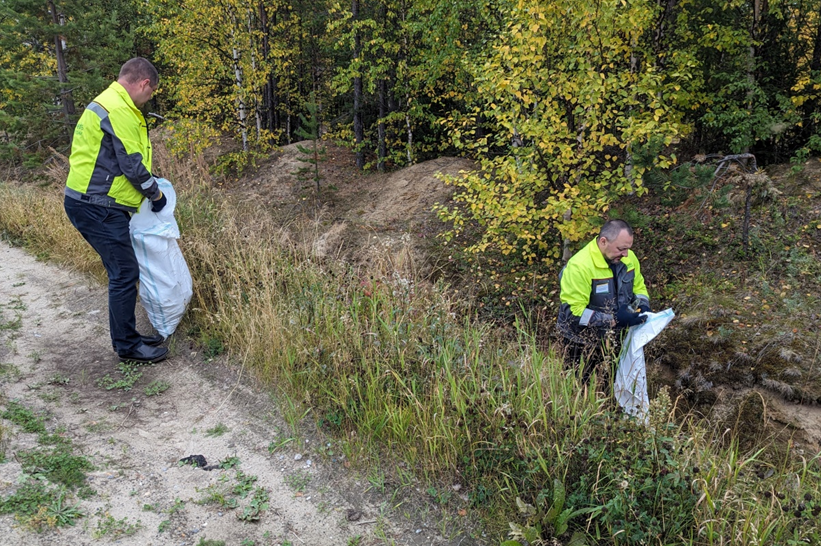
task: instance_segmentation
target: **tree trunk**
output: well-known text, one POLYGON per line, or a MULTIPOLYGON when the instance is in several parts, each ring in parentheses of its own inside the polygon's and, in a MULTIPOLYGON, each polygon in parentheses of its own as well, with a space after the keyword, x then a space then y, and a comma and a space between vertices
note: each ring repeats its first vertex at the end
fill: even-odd
MULTIPOLYGON (((363 147, 364 139, 364 129, 362 117, 363 85, 361 74, 354 76, 353 119, 356 153, 356 164, 358 169, 363 169, 365 164, 363 147)), ((357 64, 361 56, 361 40, 358 30, 354 30, 354 63, 357 64)), ((352 0, 352 20, 354 25, 358 23, 359 5, 359 0, 352 0)))
MULTIPOLYGON (((747 95, 748 110, 752 116, 753 105, 754 87, 756 83, 756 77, 755 73, 756 65, 756 57, 757 53, 755 43, 758 37, 761 14, 761 8, 762 0, 753 0, 753 18, 750 29, 750 36, 751 42, 748 54, 747 77, 749 88, 747 95)), ((745 146, 741 153, 749 153, 749 146, 745 146)))
MULTIPOLYGON (((249 46, 249 53, 251 57, 251 66, 252 72, 255 81, 257 71, 256 58, 254 50, 253 29, 253 12, 249 9, 247 13, 248 17, 247 22, 249 46)), ((253 109, 255 118, 256 136, 257 141, 261 140, 262 128, 262 124, 261 109, 254 89, 253 109)))
POLYGON ((407 138, 407 156, 408 166, 413 165, 414 161, 413 154, 413 134, 411 121, 410 116, 408 112, 410 108, 410 98, 408 95, 406 103, 408 108, 405 117, 406 122, 407 138))
POLYGON ((384 78, 379 81, 378 114, 379 118, 378 127, 378 149, 377 170, 381 172, 384 171, 384 166, 386 155, 386 129, 385 118, 387 114, 386 107, 386 81, 384 78))
POLYGON ((663 48, 663 42, 670 18, 671 18, 673 10, 676 4, 676 0, 659 0, 657 3, 660 7, 663 2, 664 7, 659 16, 658 22, 656 26, 653 42, 654 52, 657 54, 661 52, 663 48))
MULTIPOLYGON (((624 167, 624 171, 625 178, 631 183, 631 190, 628 195, 634 195, 637 189, 634 174, 634 167, 632 149, 632 142, 628 142, 626 148, 626 154, 624 167)), ((630 71, 631 78, 634 78, 638 68, 638 59, 636 53, 637 44, 633 38, 631 42, 630 71)), ((635 101, 635 93, 633 97, 635 101)))
POLYGON ((246 120, 246 105, 243 96, 243 81, 241 67, 239 63, 240 56, 236 44, 235 30, 236 24, 236 18, 232 15, 232 27, 231 31, 233 63, 235 75, 236 99, 241 132, 243 151, 248 152, 248 140, 246 120))
MULTIPOLYGON (((563 238, 563 247, 562 260, 565 265, 573 255, 572 248, 572 241, 568 238, 563 238)), ((569 223, 572 217, 572 209, 568 209, 563 215, 563 219, 565 224, 569 223)))
MULTIPOLYGON (((813 49, 809 67, 810 67, 810 78, 821 78, 821 4, 817 16, 818 24, 816 29, 813 49)), ((816 129, 819 125, 815 117, 818 111, 819 100, 814 96, 805 103, 804 111, 806 116, 807 122, 805 125, 804 133, 807 138, 816 133, 816 129)))
POLYGON ((291 106, 290 102, 291 96, 289 92, 286 92, 285 100, 286 106, 286 117, 285 121, 286 127, 286 139, 288 144, 292 144, 291 135, 292 137, 291 122, 291 106))
MULTIPOLYGON (((272 74, 269 72, 266 83, 263 85, 262 94, 262 106, 265 128, 269 131, 274 131, 273 120, 272 74)), ((267 62, 269 58, 270 54, 268 18, 264 2, 260 2, 258 8, 259 12, 260 28, 262 36, 262 58, 263 62, 267 62)))
POLYGON ((821 4, 819 4, 818 17, 817 16, 818 25, 816 29, 813 51, 810 64, 810 70, 813 72, 817 72, 821 71, 821 4))
MULTIPOLYGON (((60 83, 60 101, 63 107, 67 132, 71 141, 73 125, 71 117, 75 114, 75 107, 73 102, 72 91, 68 89, 67 68, 64 55, 64 47, 62 38, 55 27, 55 51, 57 63, 58 79, 60 83)), ((52 21, 56 28, 63 25, 64 20, 58 14, 53 0, 48 0, 48 8, 51 13, 52 21)))
MULTIPOLYGON (((279 96, 277 91, 278 79, 273 68, 268 75, 266 84, 263 90, 264 101, 266 105, 265 114, 267 128, 271 131, 274 132, 280 129, 279 107, 279 96)), ((263 38, 263 53, 266 61, 270 60, 270 35, 272 26, 269 24, 267 11, 264 2, 260 2, 260 15, 263 38)), ((276 26, 277 17, 277 12, 274 10, 272 25, 276 26)))
POLYGON ((746 183, 745 196, 745 209, 742 230, 742 242, 743 252, 746 254, 749 248, 749 235, 750 215, 753 183, 750 175, 745 173, 744 178, 746 183))
MULTIPOLYGON (((387 153, 386 148, 386 128, 385 119, 387 114, 386 109, 386 95, 387 87, 386 76, 383 75, 380 79, 378 85, 378 136, 377 159, 377 170, 382 173, 385 168, 385 161, 387 153)), ((379 19, 383 27, 387 27, 386 7, 385 3, 381 3, 379 9, 379 19)), ((379 53, 382 58, 386 55, 383 48, 379 53)))

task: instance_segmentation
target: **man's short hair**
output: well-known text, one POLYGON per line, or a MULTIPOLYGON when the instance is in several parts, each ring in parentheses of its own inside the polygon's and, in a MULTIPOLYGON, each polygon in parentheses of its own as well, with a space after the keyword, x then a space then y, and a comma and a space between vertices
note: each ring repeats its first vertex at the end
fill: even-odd
POLYGON ((123 64, 119 73, 118 79, 123 79, 129 83, 136 83, 145 79, 149 79, 151 86, 156 87, 159 82, 159 76, 157 71, 153 64, 146 59, 141 57, 135 57, 123 64))
POLYGON ((628 223, 620 219, 615 219, 611 220, 608 220, 602 227, 599 234, 599 238, 604 237, 606 240, 611 241, 617 238, 621 231, 627 230, 629 236, 633 237, 633 229, 628 223))

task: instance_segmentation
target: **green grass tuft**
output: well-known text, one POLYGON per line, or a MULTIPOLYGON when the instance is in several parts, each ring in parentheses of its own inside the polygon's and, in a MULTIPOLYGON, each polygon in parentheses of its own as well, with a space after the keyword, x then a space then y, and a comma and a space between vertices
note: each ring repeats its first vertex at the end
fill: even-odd
POLYGON ((25 432, 34 433, 41 433, 45 432, 44 418, 36 415, 31 411, 18 402, 14 401, 9 401, 6 406, 6 410, 1 414, 2 418, 6 419, 20 426, 25 432))

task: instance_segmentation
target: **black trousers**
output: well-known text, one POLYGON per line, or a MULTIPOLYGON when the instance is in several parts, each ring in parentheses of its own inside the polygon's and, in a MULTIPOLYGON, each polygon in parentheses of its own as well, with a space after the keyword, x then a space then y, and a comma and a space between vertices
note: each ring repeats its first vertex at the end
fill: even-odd
POLYGON ((109 321, 111 340, 117 354, 133 353, 142 341, 136 327, 135 309, 138 290, 139 266, 132 245, 129 232, 130 215, 127 211, 83 202, 66 196, 64 203, 64 208, 69 219, 74 226, 101 257, 109 279, 108 292, 109 321))

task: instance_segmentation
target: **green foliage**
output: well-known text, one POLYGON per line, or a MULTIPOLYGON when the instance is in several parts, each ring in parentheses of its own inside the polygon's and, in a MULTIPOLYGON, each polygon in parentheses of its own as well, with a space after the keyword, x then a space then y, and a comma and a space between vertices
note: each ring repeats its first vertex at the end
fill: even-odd
POLYGON ((312 481, 312 477, 309 473, 302 471, 298 471, 284 475, 284 483, 297 492, 305 492, 309 483, 312 481))
POLYGON ((14 514, 16 518, 27 526, 39 531, 46 527, 51 528, 73 526, 84 514, 76 505, 70 504, 66 501, 67 492, 62 488, 50 488, 41 481, 28 480, 17 489, 15 493, 6 498, 0 498, 0 514, 14 514))
POLYGON ((70 440, 59 431, 53 434, 46 433, 42 418, 36 416, 17 402, 8 402, 3 418, 8 419, 22 427, 25 431, 39 433, 37 440, 40 445, 34 449, 17 451, 16 457, 28 475, 14 494, 6 498, 0 498, 0 513, 14 514, 27 525, 39 530, 45 527, 63 527, 73 525, 76 520, 84 516, 81 510, 68 501, 69 491, 79 487, 78 495, 85 499, 89 496, 82 486, 86 480, 86 471, 94 469, 90 461, 84 456, 74 454, 74 448, 70 440))
MULTIPOLYGON (((346 454, 384 448, 430 476, 455 472, 464 480, 471 505, 494 517, 517 497, 537 507, 543 490, 545 511, 554 504, 556 477, 566 486, 564 509, 602 508, 570 520, 567 533, 588 527, 598 543, 686 543, 740 536, 739 544, 763 543, 757 530, 772 529, 777 544, 818 534, 812 519, 799 525, 780 503, 761 500, 782 489, 794 496, 819 492, 818 461, 786 452, 768 482, 749 471, 752 455, 724 443, 723 427, 714 437, 705 432, 706 424, 685 423, 671 430, 667 410, 647 430, 621 415, 607 414, 609 397, 602 386, 586 388, 527 329, 528 320, 505 330, 477 321, 457 295, 436 286, 425 291, 399 271, 372 268, 365 283, 358 271, 329 262, 319 264, 297 249, 277 244, 277 227, 260 220, 248 231, 249 218, 226 197, 217 201, 197 193, 180 200, 192 273, 201 288, 191 305, 211 311, 198 319, 200 328, 220 337, 229 349, 242 348, 248 366, 277 387, 278 398, 297 424, 304 416, 339 412, 346 432, 355 429, 357 441, 347 434, 346 454)), ((673 267, 658 269, 681 272, 680 261, 697 258, 688 240, 729 237, 716 213, 712 223, 688 216, 654 217, 643 237, 658 237, 648 247, 669 255, 673 267)), ((741 286, 739 274, 723 278, 719 270, 708 275, 680 277, 658 285, 669 294, 702 298, 711 306, 716 298, 703 287, 741 286)), ((766 268, 786 268, 784 241, 762 231, 754 248, 763 253, 766 268)), ((231 482, 219 493, 228 507, 251 501, 255 483, 245 483, 235 496, 231 482)), ((778 225, 795 212, 787 205, 775 207, 762 223, 778 225)), ((808 216, 801 241, 809 245, 816 233, 816 219, 808 216)), ((796 271, 814 272, 804 255, 812 252, 796 250, 796 271)), ((390 478, 373 471, 373 485, 386 488, 390 478)), ((736 336, 731 314, 718 324, 736 336)), ((688 342, 688 354, 700 345, 714 345, 688 342)))
MULTIPOLYGON (((559 537, 567 533, 569 521, 577 516, 599 511, 597 508, 588 508, 575 510, 571 508, 565 508, 565 488, 560 480, 554 478, 552 491, 546 494, 542 492, 539 496, 539 509, 523 501, 517 497, 516 502, 520 514, 526 518, 527 524, 523 526, 510 522, 510 541, 503 543, 509 546, 520 545, 519 538, 527 544, 532 544, 540 542, 550 537, 559 537)), ((582 546, 586 544, 583 533, 574 532, 568 543, 575 546, 582 546)))
POLYGON ((165 132, 164 142, 168 150, 176 158, 188 157, 196 157, 201 154, 218 139, 219 133, 214 127, 192 118, 182 118, 162 125, 165 132))
POLYGON ((130 391, 134 385, 142 377, 143 372, 139 371, 139 364, 131 362, 120 362, 117 367, 119 373, 122 377, 119 379, 115 379, 109 374, 97 379, 96 384, 100 387, 109 390, 119 389, 125 392, 130 391))
POLYGON ((157 44, 156 55, 164 66, 169 82, 168 93, 174 105, 173 114, 182 118, 196 119, 198 123, 243 139, 243 151, 231 162, 241 170, 241 155, 251 149, 265 151, 280 129, 271 123, 275 118, 293 116, 303 99, 296 92, 302 84, 310 88, 310 70, 299 70, 318 58, 310 48, 320 46, 323 11, 320 3, 294 10, 290 5, 278 2, 261 4, 239 0, 218 3, 190 2, 183 6, 155 0, 146 3, 148 22, 141 30, 157 44))
POLYGON ((206 430, 206 436, 212 437, 216 437, 221 436, 231 430, 226 425, 220 422, 213 427, 206 430))
POLYGON ((212 168, 212 172, 219 176, 226 176, 239 177, 257 167, 260 160, 267 157, 267 153, 257 150, 247 150, 227 153, 218 157, 212 168))
POLYGON ((326 148, 320 145, 320 123, 317 104, 311 100, 305 104, 309 117, 299 114, 301 125, 295 132, 298 137, 311 141, 310 148, 297 143, 297 149, 303 155, 297 158, 300 162, 307 163, 309 166, 301 167, 294 173, 300 181, 311 181, 315 182, 317 200, 319 197, 321 176, 320 171, 320 163, 326 160, 326 148))
MULTIPOLYGON (((15 317, 12 319, 6 320, 4 316, 0 314, 0 331, 15 331, 20 329, 22 325, 22 317, 19 313, 15 313, 15 317)), ((2 307, 0 305, 0 310, 2 307)))
POLYGON ((127 517, 118 520, 106 512, 98 521, 96 526, 92 533, 93 538, 100 539, 104 537, 115 540, 133 535, 142 528, 142 524, 140 520, 133 523, 128 521, 127 517))
POLYGON ((238 457, 232 456, 220 461, 219 467, 223 469, 228 469, 233 468, 239 465, 240 461, 238 457))
POLYGON ((778 157, 778 146, 794 149, 801 146, 813 131, 810 120, 814 93, 812 82, 813 72, 809 62, 813 39, 808 39, 807 31, 818 34, 818 12, 811 2, 763 3, 756 12, 752 3, 740 1, 727 2, 718 10, 713 3, 697 1, 679 4, 667 13, 670 22, 675 22, 666 45, 672 50, 679 51, 690 59, 687 105, 696 131, 694 137, 700 149, 709 152, 739 153, 750 150, 764 163, 786 159, 778 157))
POLYGON ((254 489, 254 483, 259 479, 255 476, 246 474, 240 470, 237 470, 236 477, 236 483, 232 489, 233 494, 241 498, 246 498, 248 494, 254 489))
MULTIPOLYGON (((645 3, 583 5, 555 2, 517 7, 506 14, 506 29, 485 52, 481 62, 473 67, 480 98, 471 106, 468 114, 450 119, 454 144, 476 154, 482 162, 479 171, 446 180, 458 187, 455 206, 438 206, 441 218, 453 224, 449 237, 456 237, 474 222, 481 226, 480 240, 470 247, 479 252, 491 249, 528 261, 551 263, 558 259, 561 247, 554 242, 560 237, 575 241, 587 237, 599 217, 619 195, 645 192, 641 176, 647 167, 633 162, 632 150, 654 140, 668 145, 684 130, 671 104, 680 86, 674 79, 665 79, 639 44, 642 34, 653 24, 654 8, 645 3)), ((665 168, 673 163, 675 156, 660 154, 654 157, 653 165, 665 168)))
POLYGON ((5 137, 0 145, 0 161, 19 163, 24 157, 39 167, 49 146, 67 150, 74 124, 81 114, 81 108, 115 79, 121 64, 135 54, 133 27, 140 22, 135 3, 125 0, 109 0, 91 5, 75 0, 57 0, 52 4, 58 12, 52 15, 46 3, 35 3, 25 0, 4 1, 0 10, 0 81, 0 130, 5 137), (65 45, 64 54, 66 69, 64 84, 59 80, 55 41, 65 45))
POLYGON ((60 527, 73 526, 77 520, 85 515, 76 505, 72 505, 66 504, 65 500, 66 492, 62 489, 53 501, 48 507, 46 512, 46 516, 50 523, 53 521, 53 526, 60 527))
POLYGON ((14 513, 23 518, 30 517, 38 513, 42 507, 49 506, 54 499, 54 491, 50 489, 44 484, 38 481, 28 481, 19 487, 14 494, 0 500, 0 512, 5 514, 14 513))
POLYGON ((2 418, 6 419, 20 426, 25 432, 34 433, 45 433, 44 419, 36 415, 17 401, 9 401, 6 405, 6 410, 1 414, 2 418))
POLYGON ((205 537, 202 537, 197 544, 197 546, 225 546, 225 541, 221 540, 206 539, 205 537))
POLYGON ((43 417, 38 416, 18 402, 9 400, 2 416, 21 427, 25 432, 38 433, 38 447, 28 450, 20 450, 15 455, 25 473, 25 478, 13 494, 5 498, 0 498, 0 513, 11 513, 27 525, 38 530, 47 527, 61 527, 73 525, 76 520, 84 516, 81 510, 69 502, 70 491, 79 487, 78 496, 85 498, 90 496, 86 488, 82 487, 86 480, 86 472, 93 469, 90 460, 84 456, 74 454, 74 448, 70 439, 64 435, 65 430, 59 429, 52 433, 46 433, 43 417))
POLYGON ((166 511, 170 516, 183 511, 185 507, 185 502, 178 498, 175 498, 172 506, 168 509, 166 511))
POLYGON ((269 503, 269 494, 264 488, 256 487, 253 496, 247 505, 243 508, 242 512, 237 513, 237 518, 246 522, 255 522, 260 520, 261 513, 268 509, 269 503))
POLYGON ((208 336, 204 343, 204 355, 208 358, 214 358, 224 353, 225 351, 225 347, 223 341, 217 337, 212 336, 208 336))
MULTIPOLYGON (((220 483, 210 485, 203 491, 207 494, 200 500, 196 502, 200 504, 215 504, 228 509, 243 508, 236 513, 238 519, 245 522, 256 522, 260 520, 263 512, 269 508, 269 494, 266 489, 254 485, 259 479, 255 476, 249 475, 237 469, 235 474, 233 483, 227 483, 230 481, 227 475, 223 474, 220 479, 220 483), (241 506, 242 500, 248 498, 250 493, 250 498, 241 506)), ((220 467, 224 469, 234 468, 240 462, 235 457, 222 462, 220 467)))
POLYGON ((170 388, 170 384, 163 380, 155 380, 145 387, 144 392, 145 396, 158 396, 170 388))
POLYGON ((73 447, 69 441, 65 441, 50 448, 38 448, 26 451, 20 451, 17 455, 27 473, 34 475, 42 475, 52 482, 62 484, 68 487, 76 487, 84 484, 86 479, 86 471, 93 469, 91 462, 85 456, 73 454, 73 447))

